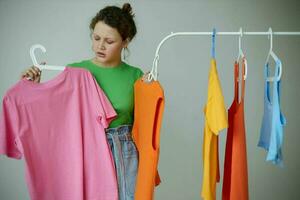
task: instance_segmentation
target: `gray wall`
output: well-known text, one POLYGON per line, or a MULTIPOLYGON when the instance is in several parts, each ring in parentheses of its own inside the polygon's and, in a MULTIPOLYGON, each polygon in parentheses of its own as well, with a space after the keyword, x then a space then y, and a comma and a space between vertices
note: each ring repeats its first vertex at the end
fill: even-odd
MULTIPOLYGON (((162 183, 156 190, 155 199, 164 200, 200 199, 200 192, 202 181, 202 169, 203 107, 206 101, 211 40, 210 36, 186 36, 168 40, 161 50, 159 68, 159 79, 164 88, 166 101, 161 136, 161 155, 159 165, 162 183)), ((246 84, 245 108, 250 198, 255 200, 300 199, 299 152, 299 98, 300 68, 299 64, 300 36, 274 36, 274 51, 283 61, 282 94, 282 109, 287 119, 285 131, 283 152, 285 165, 282 169, 265 162, 265 152, 257 147, 262 116, 263 106, 263 67, 269 47, 269 39, 265 36, 246 36, 242 39, 244 52, 248 59, 248 78, 246 84)), ((45 55, 39 54, 39 60, 55 65, 60 65, 93 57, 88 27, 90 20, 99 9, 110 4, 122 5, 123 1, 51 1, 34 1, 0 0, 0 97, 2 98, 6 90, 18 81, 21 71, 32 65, 29 54, 31 44, 40 43, 48 49, 45 55)), ((136 15, 138 34, 129 47, 130 51, 129 63, 138 66, 145 71, 150 70, 156 48, 162 38, 171 32, 186 31, 211 31, 214 26, 219 31, 238 31, 240 26, 246 31, 267 31, 270 25, 274 31, 300 31, 300 1, 282 1, 278 0, 262 1, 213 0, 209 1, 183 0, 130 1, 136 15)), ((0 161, 0 200, 29 199, 24 177, 24 163, 1 156, 0 161)), ((219 74, 227 107, 231 104, 233 96, 233 64, 238 52, 237 36, 218 36, 217 41, 217 59, 219 74)), ((226 130, 220 134, 220 150, 221 174, 222 176, 226 135, 226 130)), ((43 80, 54 77, 55 73, 44 71, 43 80)), ((221 184, 218 185, 218 199, 220 200, 221 184)))

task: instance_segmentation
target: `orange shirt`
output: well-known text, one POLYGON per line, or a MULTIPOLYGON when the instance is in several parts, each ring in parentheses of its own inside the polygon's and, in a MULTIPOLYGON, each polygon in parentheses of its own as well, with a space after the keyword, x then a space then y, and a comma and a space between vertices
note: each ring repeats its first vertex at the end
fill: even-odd
POLYGON ((160 179, 157 168, 158 164, 159 157, 160 135, 160 131, 162 118, 164 107, 164 94, 163 90, 158 81, 153 81, 149 83, 144 81, 140 78, 135 82, 134 87, 134 121, 132 133, 133 138, 138 150, 139 156, 139 161, 136 184, 135 195, 135 200, 152 200, 154 193, 154 187, 160 183, 160 179))
MULTIPOLYGON (((239 71, 239 65, 236 61, 234 66, 235 70, 234 79, 235 85, 235 90, 234 100, 231 106, 228 111, 229 125, 227 136, 225 155, 224 172, 222 195, 222 200, 248 200, 248 180, 247 163, 246 140, 245 132, 244 113, 244 103, 245 81, 243 78, 241 82, 242 92, 241 96, 239 93, 239 87, 238 83, 239 71), (239 96, 241 97, 240 103, 239 100, 239 96)), ((243 57, 242 71, 244 75, 246 61, 243 57)))
POLYGON ((218 145, 218 135, 220 131, 228 126, 226 108, 225 110, 224 100, 217 71, 215 59, 211 59, 211 63, 209 76, 208 91, 207 103, 204 109, 205 119, 204 137, 203 144, 203 182, 201 196, 206 200, 216 200, 216 182, 219 182, 219 168, 218 145))

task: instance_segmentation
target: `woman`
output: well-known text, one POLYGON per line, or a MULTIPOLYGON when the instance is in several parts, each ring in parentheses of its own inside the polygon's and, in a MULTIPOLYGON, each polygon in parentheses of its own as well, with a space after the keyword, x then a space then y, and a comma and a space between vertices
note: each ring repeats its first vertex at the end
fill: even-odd
MULTIPOLYGON (((133 18, 134 17, 130 4, 125 3, 122 8, 114 6, 108 6, 99 11, 91 21, 90 25, 92 44, 92 49, 95 55, 92 59, 85 60, 67 65, 73 67, 80 67, 85 68, 93 74, 96 80, 107 96, 112 104, 118 115, 110 124, 108 129, 106 129, 106 135, 112 151, 115 162, 118 182, 119 196, 119 200, 133 200, 137 170, 138 160, 137 151, 135 145, 132 140, 131 132, 133 121, 133 111, 134 107, 133 88, 134 82, 144 74, 139 68, 131 66, 122 61, 121 57, 122 53, 136 34, 136 27, 133 18)), ((29 77, 33 82, 40 83, 41 72, 37 67, 33 66, 22 73, 22 78, 29 77)))

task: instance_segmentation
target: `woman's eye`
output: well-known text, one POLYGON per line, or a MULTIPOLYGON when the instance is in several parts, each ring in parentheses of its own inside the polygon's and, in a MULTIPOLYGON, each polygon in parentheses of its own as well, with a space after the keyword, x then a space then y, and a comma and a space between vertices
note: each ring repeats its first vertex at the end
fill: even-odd
POLYGON ((112 44, 114 42, 112 41, 107 41, 108 44, 112 44))

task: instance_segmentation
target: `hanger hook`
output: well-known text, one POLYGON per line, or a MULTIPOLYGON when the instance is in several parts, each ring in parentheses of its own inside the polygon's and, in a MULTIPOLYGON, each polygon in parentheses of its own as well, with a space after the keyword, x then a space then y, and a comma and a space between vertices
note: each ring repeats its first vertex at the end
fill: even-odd
POLYGON ((269 27, 269 31, 267 32, 269 32, 270 46, 270 53, 273 49, 273 34, 272 29, 273 28, 269 27))
POLYGON ((149 82, 153 80, 157 81, 155 80, 157 80, 157 75, 158 75, 157 71, 157 67, 159 58, 159 55, 157 54, 154 59, 153 62, 153 66, 147 78, 147 79, 149 82))
POLYGON ((239 30, 238 41, 238 56, 236 60, 238 62, 242 56, 243 57, 244 57, 243 50, 242 52, 241 40, 243 39, 241 39, 243 35, 243 32, 241 26, 239 30))
POLYGON ((239 33, 240 31, 239 40, 239 49, 240 53, 242 48, 241 47, 241 39, 243 35, 243 32, 241 27, 240 26, 239 33))
POLYGON ((41 49, 44 54, 46 51, 45 47, 40 44, 34 44, 36 45, 32 45, 30 49, 30 56, 32 61, 35 67, 36 65, 39 69, 40 67, 40 66, 38 62, 37 61, 35 54, 35 50, 37 49, 41 49))
POLYGON ((215 58, 215 44, 216 32, 216 28, 213 28, 212 35, 212 50, 211 55, 212 53, 212 58, 215 58))

